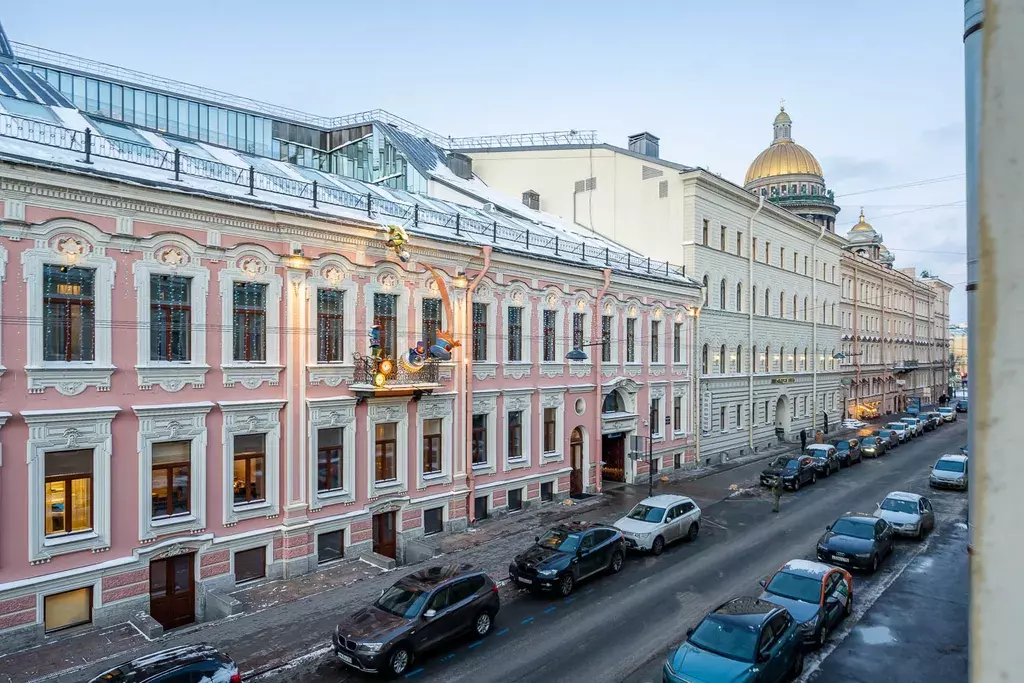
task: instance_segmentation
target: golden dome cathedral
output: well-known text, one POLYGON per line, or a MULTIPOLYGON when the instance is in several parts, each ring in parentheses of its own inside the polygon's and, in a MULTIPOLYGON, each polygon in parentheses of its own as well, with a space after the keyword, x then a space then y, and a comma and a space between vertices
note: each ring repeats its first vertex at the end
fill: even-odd
POLYGON ((791 135, 792 119, 782 106, 773 123, 775 134, 772 144, 758 155, 749 166, 744 183, 748 184, 759 179, 787 175, 812 175, 822 177, 823 173, 819 163, 811 152, 793 141, 791 135))

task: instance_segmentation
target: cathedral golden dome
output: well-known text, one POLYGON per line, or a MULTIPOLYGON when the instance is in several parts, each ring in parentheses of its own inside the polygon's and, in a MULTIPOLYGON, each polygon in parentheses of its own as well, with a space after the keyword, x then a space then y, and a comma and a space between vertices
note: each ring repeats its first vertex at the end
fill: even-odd
POLYGON ((748 169, 744 183, 748 184, 757 180, 770 177, 790 175, 811 175, 822 177, 823 173, 820 165, 814 156, 808 150, 794 142, 791 136, 792 120, 782 107, 773 122, 775 134, 772 144, 757 156, 748 169))
POLYGON ((863 212, 863 208, 861 208, 861 212, 859 217, 859 221, 852 229, 851 227, 851 232, 873 232, 873 228, 870 224, 865 221, 865 217, 863 212))

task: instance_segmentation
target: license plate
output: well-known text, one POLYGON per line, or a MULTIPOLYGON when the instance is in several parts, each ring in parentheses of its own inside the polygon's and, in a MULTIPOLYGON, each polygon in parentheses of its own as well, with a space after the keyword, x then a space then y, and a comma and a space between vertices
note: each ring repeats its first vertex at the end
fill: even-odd
POLYGON ((349 656, 345 654, 341 653, 337 653, 339 658, 340 659, 344 662, 348 664, 353 664, 353 659, 349 656))
POLYGON ((530 579, 520 577, 518 580, 519 582, 524 584, 528 584, 528 585, 533 583, 534 582, 530 579))
POLYGON ((834 561, 844 563, 848 563, 850 559, 843 557, 834 556, 833 559, 834 561))

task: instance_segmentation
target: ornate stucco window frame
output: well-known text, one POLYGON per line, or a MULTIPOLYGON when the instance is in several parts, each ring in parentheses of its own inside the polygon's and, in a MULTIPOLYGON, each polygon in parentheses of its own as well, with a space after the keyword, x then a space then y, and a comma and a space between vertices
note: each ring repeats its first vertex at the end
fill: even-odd
POLYGON ((534 311, 533 302, 529 294, 529 289, 523 284, 517 281, 508 286, 500 304, 503 335, 503 347, 501 355, 503 363, 503 377, 518 380, 532 376, 532 320, 534 311), (517 361, 511 360, 508 352, 509 324, 509 310, 514 307, 521 307, 521 359, 517 361))
POLYGON ((315 512, 330 505, 355 503, 356 490, 356 461, 358 457, 356 446, 356 420, 355 411, 357 400, 351 397, 331 397, 327 398, 311 398, 306 401, 309 413, 308 440, 308 477, 309 487, 308 494, 311 510, 315 512), (343 485, 341 489, 322 492, 318 490, 318 467, 319 429, 338 428, 343 429, 342 442, 343 456, 342 471, 343 485))
POLYGON ((533 441, 532 420, 533 416, 532 399, 535 389, 523 389, 507 390, 503 392, 503 404, 502 411, 505 428, 502 432, 505 437, 503 452, 503 471, 508 472, 516 469, 529 468, 532 463, 532 447, 533 441), (510 458, 508 451, 508 435, 509 413, 522 411, 522 427, 521 431, 522 455, 517 458, 510 458))
MULTIPOLYGON (((487 429, 486 462, 479 464, 471 464, 473 475, 492 474, 497 473, 497 440, 498 436, 497 425, 497 398, 500 392, 496 390, 473 391, 472 415, 487 415, 487 429)), ((470 424, 470 435, 472 438, 472 428, 470 424)))
POLYGON ((270 519, 279 516, 280 462, 281 428, 280 411, 288 402, 281 400, 263 400, 225 401, 218 402, 223 418, 222 437, 222 501, 223 521, 225 526, 234 526, 241 520, 262 517, 270 519), (249 434, 265 434, 264 454, 265 498, 260 502, 235 505, 233 489, 234 436, 249 434))
POLYGON ((282 277, 274 271, 275 257, 268 250, 251 246, 244 246, 232 257, 228 265, 219 272, 219 289, 221 298, 222 354, 221 366, 224 387, 233 387, 238 382, 248 389, 255 389, 266 383, 272 386, 278 386, 281 371, 285 368, 281 364, 280 343, 281 333, 282 277), (266 360, 262 362, 236 361, 233 356, 234 297, 232 288, 236 282, 253 282, 266 285, 266 341, 266 360))
POLYGON ((143 258, 134 262, 133 269, 139 327, 137 338, 137 372, 139 388, 146 390, 156 385, 169 392, 177 392, 187 384, 195 388, 204 388, 205 377, 210 368, 206 361, 207 303, 210 277, 209 270, 201 265, 193 250, 181 240, 163 242, 155 249, 144 253, 143 258), (155 361, 151 359, 151 279, 153 275, 183 276, 190 278, 190 343, 191 359, 187 361, 155 361))
POLYGON ((636 376, 642 371, 645 357, 650 353, 644 348, 643 319, 640 302, 632 301, 627 304, 623 324, 623 353, 622 364, 624 372, 630 376, 636 376), (628 333, 627 328, 629 320, 634 320, 634 333, 633 337, 634 347, 634 361, 629 363, 627 350, 624 345, 628 342, 628 333))
POLYGON ((565 448, 565 387, 540 388, 540 399, 538 409, 538 421, 542 427, 540 433, 540 454, 543 462, 556 462, 564 460, 565 448), (544 451, 544 411, 549 408, 554 408, 556 412, 555 443, 556 451, 544 451))
POLYGON ((649 397, 650 401, 659 401, 659 423, 656 425, 651 425, 650 433, 654 441, 664 441, 669 430, 666 429, 665 418, 668 415, 666 403, 667 387, 667 382, 652 382, 649 383, 649 397))
POLYGON ((19 413, 29 426, 29 435, 26 445, 28 468, 28 502, 29 562, 34 565, 48 562, 55 556, 88 550, 97 553, 109 550, 111 543, 111 463, 113 442, 111 424, 121 409, 117 407, 79 408, 63 410, 27 410, 19 413), (44 508, 45 456, 49 453, 79 449, 93 449, 92 480, 92 528, 86 531, 47 538, 45 532, 44 508))
POLYGON ((180 404, 133 406, 132 409, 139 421, 138 442, 139 482, 139 540, 143 542, 155 540, 158 535, 187 532, 198 533, 206 529, 206 461, 207 439, 206 416, 215 405, 212 401, 180 404), (151 494, 152 488, 152 448, 157 442, 190 441, 189 497, 190 509, 188 514, 153 519, 152 514, 151 494))
POLYGON ((314 265, 313 274, 307 281, 309 340, 307 354, 309 360, 307 364, 308 383, 315 386, 322 383, 335 388, 344 382, 350 382, 354 374, 354 356, 357 340, 363 338, 355 334, 356 306, 359 293, 359 284, 353 280, 351 269, 341 258, 328 256, 323 258, 314 265), (344 293, 343 312, 345 330, 343 334, 344 356, 342 361, 328 363, 318 361, 318 298, 320 290, 336 290, 344 293))
POLYGON ((563 376, 567 361, 565 360, 566 310, 564 298, 561 292, 552 288, 546 291, 538 310, 538 324, 540 328, 538 355, 540 374, 547 377, 563 376), (554 342, 554 360, 544 361, 544 315, 545 311, 555 311, 554 342))
POLYGON ((415 451, 417 455, 417 489, 422 490, 429 486, 452 483, 454 435, 454 395, 435 395, 429 398, 424 397, 417 404, 417 411, 415 437, 417 441, 415 451), (425 473, 423 469, 423 442, 424 428, 423 424, 425 419, 441 419, 441 473, 425 473))
POLYGON ((689 432, 688 428, 691 424, 689 413, 691 409, 689 398, 690 398, 690 381, 673 381, 671 394, 673 402, 672 408, 673 412, 673 418, 672 433, 674 438, 681 438, 686 436, 689 432), (676 398, 680 398, 680 429, 676 431, 674 421, 674 402, 676 398))
POLYGON ((466 355, 471 360, 474 379, 481 380, 496 377, 498 364, 497 342, 498 332, 498 306, 493 287, 488 281, 482 281, 473 293, 467 317, 468 322, 466 355), (472 303, 487 304, 487 337, 486 341, 487 361, 472 360, 473 319, 472 303))
POLYGON ((368 404, 366 421, 368 458, 367 475, 367 494, 370 499, 404 493, 408 491, 408 462, 409 452, 408 441, 409 411, 408 406, 409 398, 391 398, 379 400, 371 400, 368 404), (375 428, 377 424, 396 422, 396 478, 379 482, 375 480, 375 461, 376 453, 375 428))

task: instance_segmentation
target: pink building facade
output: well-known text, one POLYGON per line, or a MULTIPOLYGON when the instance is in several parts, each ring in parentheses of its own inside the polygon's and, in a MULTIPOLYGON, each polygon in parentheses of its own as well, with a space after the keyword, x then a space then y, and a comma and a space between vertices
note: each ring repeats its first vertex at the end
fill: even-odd
POLYGON ((628 458, 629 436, 654 434, 654 466, 663 471, 693 464, 692 331, 686 311, 700 300, 699 288, 684 278, 659 277, 418 235, 410 226, 409 262, 404 263, 385 245, 379 222, 308 215, 298 210, 0 161, 0 601, 0 650, 40 641, 59 631, 147 618, 165 628, 232 613, 231 591, 241 583, 299 575, 366 552, 412 562, 434 534, 456 532, 481 519, 646 477, 648 463, 628 458), (399 362, 418 341, 432 342, 441 329, 459 341, 450 361, 410 371, 399 362), (373 324, 397 369, 378 387, 363 365, 373 324), (575 346, 588 353, 585 361, 565 360, 575 346))

